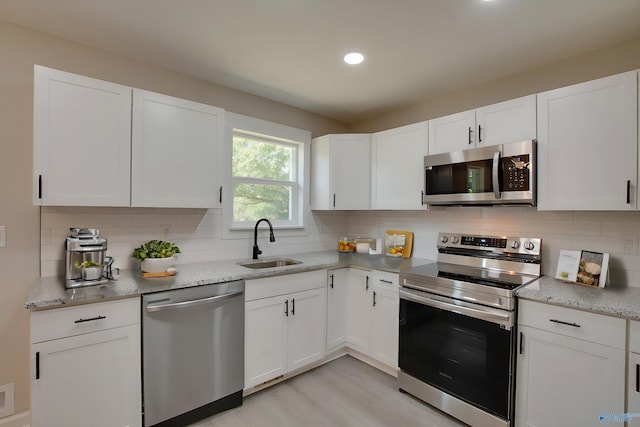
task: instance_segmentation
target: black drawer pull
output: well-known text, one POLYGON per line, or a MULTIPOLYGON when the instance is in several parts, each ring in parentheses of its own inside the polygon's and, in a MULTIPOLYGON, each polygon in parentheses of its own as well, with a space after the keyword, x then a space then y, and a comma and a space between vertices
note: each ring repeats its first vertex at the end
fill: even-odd
POLYGON ((636 384, 635 388, 636 392, 640 393, 640 364, 636 364, 636 384))
POLYGON ((578 324, 573 322, 567 322, 556 319, 549 319, 550 322, 566 325, 574 327, 580 327, 582 326, 578 324))
POLYGON ((106 319, 106 316, 97 316, 92 318, 82 319, 83 318, 74 321, 74 323, 79 324, 77 323, 91 322, 89 321, 101 320, 106 319))
POLYGON ((379 279, 380 282, 388 284, 393 284, 393 282, 388 280, 383 279, 379 279))

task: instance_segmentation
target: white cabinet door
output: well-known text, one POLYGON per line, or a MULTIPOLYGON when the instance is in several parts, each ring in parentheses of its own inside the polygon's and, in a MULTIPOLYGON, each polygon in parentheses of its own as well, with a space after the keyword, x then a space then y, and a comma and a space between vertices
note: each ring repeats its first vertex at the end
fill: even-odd
POLYGON ((224 110, 219 108, 151 92, 135 89, 133 96, 132 163, 132 188, 131 205, 138 207, 169 207, 210 208, 219 206, 220 201, 221 169, 220 159, 224 128, 224 110))
POLYGON ((251 301, 245 303, 245 388, 252 387, 285 374, 287 369, 287 314, 285 313, 287 297, 283 295, 251 301))
POLYGON ((599 417, 603 411, 613 414, 624 414, 625 374, 625 350, 610 347, 538 329, 520 325, 522 348, 517 361, 516 426, 549 426, 561 424, 568 427, 580 427, 590 425, 599 425, 599 417))
POLYGON ((47 68, 36 65, 34 69, 34 204, 45 205, 90 206, 130 206, 131 97, 131 88, 86 77, 47 68))
POLYGON ((536 139, 536 94, 514 99, 476 109, 476 147, 488 146, 522 141, 536 139))
POLYGON ((636 210, 638 146, 637 81, 637 72, 634 71, 537 94, 538 116, 538 210, 636 210))
POLYGON ((398 290, 385 288, 376 285, 373 288, 373 298, 370 339, 370 353, 373 358, 395 369, 398 365, 399 321, 399 297, 398 290))
POLYGON ((327 333, 326 348, 331 349, 339 347, 346 343, 347 335, 347 299, 348 285, 349 269, 341 269, 337 270, 329 271, 327 291, 327 333))
POLYGON ((347 341, 351 347, 368 355, 370 345, 369 333, 370 331, 370 322, 372 298, 372 292, 370 282, 370 272, 357 269, 350 269, 349 280, 347 294, 348 307, 347 312, 347 341))
POLYGON ((32 427, 94 426, 114 427, 141 426, 141 394, 140 329, 139 325, 130 325, 106 330, 33 344, 32 348, 35 368, 32 375, 32 403, 31 407, 32 427))
MULTIPOLYGON (((627 413, 640 413, 640 354, 629 352, 628 357, 628 376, 627 407, 627 413)), ((629 426, 636 426, 640 425, 640 417, 634 417, 633 421, 629 423, 629 426)))
POLYGON ((475 138, 474 134, 475 124, 475 110, 470 110, 430 120, 428 121, 429 132, 428 137, 429 155, 463 150, 475 148, 475 138))
POLYGON ((370 177, 370 134, 333 134, 313 139, 311 152, 311 208, 315 210, 370 210, 370 196, 371 192, 370 177))
POLYGON ((424 189, 424 158, 428 153, 428 121, 418 123, 394 129, 376 133, 372 135, 372 145, 371 174, 372 190, 371 209, 397 210, 406 210, 423 209, 422 196, 424 189))
POLYGON ((288 371, 292 371, 324 358, 325 340, 326 311, 325 298, 325 288, 318 288, 293 294, 289 296, 290 313, 288 321, 288 371))

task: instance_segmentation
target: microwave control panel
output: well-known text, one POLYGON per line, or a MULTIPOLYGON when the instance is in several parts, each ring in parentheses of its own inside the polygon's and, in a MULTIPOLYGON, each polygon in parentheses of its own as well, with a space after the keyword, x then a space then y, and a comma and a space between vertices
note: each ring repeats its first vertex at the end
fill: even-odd
POLYGON ((517 156, 505 157, 501 158, 503 180, 502 181, 502 191, 528 191, 530 188, 530 164, 529 155, 521 155, 517 156))

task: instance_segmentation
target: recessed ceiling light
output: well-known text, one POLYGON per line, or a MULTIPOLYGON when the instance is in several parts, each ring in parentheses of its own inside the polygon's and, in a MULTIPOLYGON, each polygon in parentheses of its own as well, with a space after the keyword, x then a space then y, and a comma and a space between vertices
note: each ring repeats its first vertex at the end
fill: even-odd
POLYGON ((356 52, 352 52, 347 54, 344 56, 344 61, 348 64, 352 65, 356 65, 362 63, 364 60, 364 55, 360 53, 356 52))

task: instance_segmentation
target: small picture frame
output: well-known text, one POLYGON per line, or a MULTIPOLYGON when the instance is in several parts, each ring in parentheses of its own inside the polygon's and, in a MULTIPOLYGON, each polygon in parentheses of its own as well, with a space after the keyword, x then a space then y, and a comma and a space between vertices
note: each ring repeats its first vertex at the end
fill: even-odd
POLYGON ((591 251, 581 250, 561 250, 558 262, 558 266, 555 277, 560 280, 587 286, 604 288, 608 280, 608 270, 609 254, 591 251))

